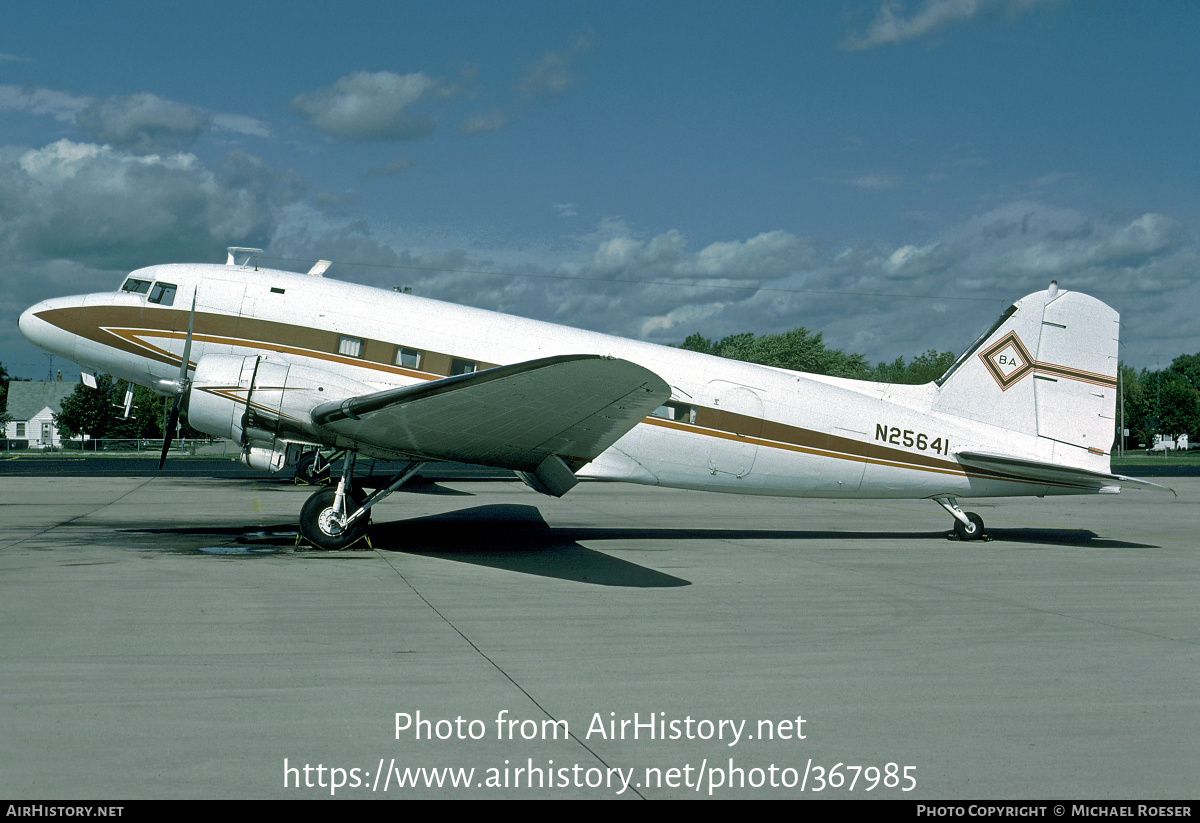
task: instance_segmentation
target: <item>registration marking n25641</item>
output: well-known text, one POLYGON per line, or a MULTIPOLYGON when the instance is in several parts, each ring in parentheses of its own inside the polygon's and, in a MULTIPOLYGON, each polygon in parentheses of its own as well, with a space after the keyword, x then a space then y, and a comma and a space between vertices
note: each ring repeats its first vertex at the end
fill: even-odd
POLYGON ((949 442, 948 438, 942 437, 933 438, 925 433, 909 429, 902 429, 877 423, 875 436, 875 440, 894 445, 946 455, 950 453, 949 442))

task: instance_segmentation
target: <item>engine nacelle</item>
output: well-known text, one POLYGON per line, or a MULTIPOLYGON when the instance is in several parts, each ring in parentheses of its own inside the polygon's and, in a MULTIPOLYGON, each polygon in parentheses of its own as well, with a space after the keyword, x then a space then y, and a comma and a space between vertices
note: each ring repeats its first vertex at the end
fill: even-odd
POLYGON ((311 410, 318 405, 376 391, 374 387, 326 370, 269 359, 263 356, 207 355, 198 360, 188 399, 187 415, 190 426, 216 436, 229 438, 243 446, 243 461, 249 466, 275 472, 285 465, 288 441, 322 442, 323 434, 311 422, 311 410))
POLYGON ((239 457, 240 462, 255 470, 277 473, 287 466, 295 466, 306 445, 299 443, 274 440, 271 448, 256 446, 245 447, 239 457))

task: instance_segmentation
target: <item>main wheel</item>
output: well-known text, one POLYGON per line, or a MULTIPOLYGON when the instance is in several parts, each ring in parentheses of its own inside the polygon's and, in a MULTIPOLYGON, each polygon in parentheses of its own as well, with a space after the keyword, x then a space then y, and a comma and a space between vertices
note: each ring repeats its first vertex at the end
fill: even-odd
POLYGON ((323 483, 329 478, 330 464, 322 459, 318 451, 303 453, 297 462, 295 473, 296 478, 310 485, 319 485, 323 483))
POLYGON ((977 514, 973 512, 965 512, 970 524, 965 524, 956 519, 954 524, 956 533, 961 540, 968 541, 979 540, 983 539, 984 533, 984 525, 981 517, 977 514))
MULTIPOLYGON (((347 547, 365 535, 369 526, 370 512, 366 512, 346 529, 341 528, 335 515, 334 504, 337 492, 330 487, 319 491, 309 497, 303 505, 300 515, 300 531, 302 536, 319 549, 336 551, 347 547)), ((360 489, 352 488, 346 508, 352 513, 360 508, 365 499, 360 489)))

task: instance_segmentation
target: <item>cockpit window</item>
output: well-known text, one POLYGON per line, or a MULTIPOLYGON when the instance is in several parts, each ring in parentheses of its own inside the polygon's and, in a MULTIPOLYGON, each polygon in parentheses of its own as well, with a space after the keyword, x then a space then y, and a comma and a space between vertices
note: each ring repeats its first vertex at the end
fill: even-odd
POLYGON ((172 306, 178 286, 162 282, 156 282, 147 297, 148 302, 168 306, 172 306))
POLYGON ((137 294, 145 294, 149 289, 151 285, 151 281, 139 280, 140 279, 128 278, 120 289, 124 292, 129 292, 137 294))

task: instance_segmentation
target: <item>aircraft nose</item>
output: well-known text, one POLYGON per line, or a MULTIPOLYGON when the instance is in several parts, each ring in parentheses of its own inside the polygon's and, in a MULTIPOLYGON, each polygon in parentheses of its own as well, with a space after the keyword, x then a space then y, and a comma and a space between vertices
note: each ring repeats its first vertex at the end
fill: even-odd
POLYGON ((21 333, 26 339, 43 350, 73 360, 74 350, 74 335, 62 328, 64 317, 68 317, 74 306, 63 299, 42 301, 26 310, 19 317, 18 326, 21 333), (57 322, 50 322, 46 317, 50 317, 57 322))
POLYGON ((25 310, 20 316, 18 323, 19 330, 26 339, 35 344, 39 343, 37 339, 39 326, 47 326, 45 322, 36 317, 39 312, 44 310, 48 307, 45 302, 41 302, 25 310))

